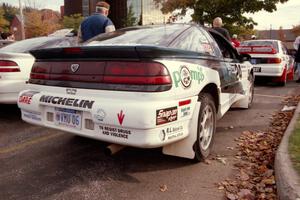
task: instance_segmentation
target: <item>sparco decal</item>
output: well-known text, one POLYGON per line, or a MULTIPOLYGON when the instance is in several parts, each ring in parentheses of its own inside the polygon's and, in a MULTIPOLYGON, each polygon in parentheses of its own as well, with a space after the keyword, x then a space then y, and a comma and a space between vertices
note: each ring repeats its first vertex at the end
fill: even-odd
POLYGON ((169 123, 177 120, 177 117, 178 111, 177 107, 170 107, 172 108, 168 108, 157 110, 156 113, 156 125, 159 125, 169 123))
POLYGON ((131 131, 127 129, 117 128, 105 126, 99 126, 99 128, 102 132, 102 134, 120 138, 128 139, 129 135, 131 135, 131 131))
POLYGON ((173 74, 173 78, 175 83, 175 87, 179 87, 179 82, 185 88, 189 88, 192 82, 192 81, 196 81, 199 85, 204 79, 204 75, 201 67, 198 67, 197 70, 189 70, 186 66, 182 66, 179 71, 174 71, 173 74))
POLYGON ((27 91, 29 92, 22 93, 21 96, 20 96, 18 101, 20 102, 18 103, 31 104, 32 98, 35 94, 39 93, 40 92, 32 91, 27 91))
POLYGON ((82 108, 86 108, 91 109, 94 103, 94 101, 86 100, 77 99, 73 98, 66 98, 54 96, 48 96, 44 95, 40 97, 40 102, 49 103, 56 105, 64 105, 69 106, 82 108))

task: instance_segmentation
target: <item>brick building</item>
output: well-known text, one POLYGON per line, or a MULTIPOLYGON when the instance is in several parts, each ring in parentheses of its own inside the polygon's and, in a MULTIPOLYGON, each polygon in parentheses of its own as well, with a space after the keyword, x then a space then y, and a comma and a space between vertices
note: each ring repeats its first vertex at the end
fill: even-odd
MULTIPOLYGON (((130 7, 132 7, 132 10, 137 21, 136 23, 143 25, 154 24, 159 24, 166 23, 167 19, 170 15, 164 15, 160 10, 154 3, 153 0, 106 0, 111 6, 109 17, 113 22, 117 28, 124 27, 124 21, 126 18, 130 7)), ((80 13, 84 16, 88 16, 94 12, 96 3, 100 0, 64 0, 64 8, 65 16, 68 16, 72 14, 80 13)))

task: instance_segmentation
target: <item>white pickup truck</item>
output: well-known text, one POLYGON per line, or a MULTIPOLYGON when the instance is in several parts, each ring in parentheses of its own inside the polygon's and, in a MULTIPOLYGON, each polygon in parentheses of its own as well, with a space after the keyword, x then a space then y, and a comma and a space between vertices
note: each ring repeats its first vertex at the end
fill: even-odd
POLYGON ((247 55, 241 56, 226 39, 216 32, 194 25, 186 25, 179 24, 173 25, 126 28, 111 33, 99 35, 87 42, 84 46, 38 50, 31 52, 36 59, 31 72, 28 89, 20 93, 18 104, 22 112, 22 119, 29 123, 61 130, 82 136, 115 144, 143 148, 151 148, 162 147, 163 153, 193 159, 200 161, 206 158, 210 153, 216 128, 216 121, 223 116, 230 107, 250 108, 253 98, 253 71, 247 55))

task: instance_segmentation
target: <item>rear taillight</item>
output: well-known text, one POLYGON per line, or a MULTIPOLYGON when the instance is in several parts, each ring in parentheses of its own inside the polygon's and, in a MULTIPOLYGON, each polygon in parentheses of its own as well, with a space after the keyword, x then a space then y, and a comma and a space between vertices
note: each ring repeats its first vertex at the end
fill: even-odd
POLYGON ((159 63, 151 62, 108 62, 104 73, 103 82, 113 84, 119 84, 154 85, 160 85, 171 84, 171 78, 165 66, 159 63))
POLYGON ((13 61, 1 60, 0 61, 0 72, 20 72, 20 69, 17 63, 13 61))
POLYGON ((81 62, 80 69, 76 72, 70 72, 70 63, 67 63, 62 66, 58 64, 51 63, 35 63, 32 68, 30 79, 50 80, 61 81, 85 82, 92 83, 124 84, 133 85, 167 85, 171 84, 171 78, 168 71, 165 66, 159 63, 153 62, 111 62, 109 61, 105 63, 103 62, 91 63, 93 64, 87 62, 83 64, 81 62), (92 71, 96 72, 93 74, 90 72, 92 71))
POLYGON ((267 63, 270 64, 276 64, 281 63, 282 59, 281 61, 281 58, 267 58, 267 63))

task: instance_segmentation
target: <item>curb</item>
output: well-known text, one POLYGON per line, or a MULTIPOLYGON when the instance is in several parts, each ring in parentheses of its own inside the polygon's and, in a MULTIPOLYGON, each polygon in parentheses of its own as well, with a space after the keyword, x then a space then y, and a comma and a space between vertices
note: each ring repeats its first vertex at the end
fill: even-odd
POLYGON ((300 112, 300 103, 298 103, 297 107, 291 120, 285 132, 278 149, 277 150, 275 160, 275 176, 277 187, 277 191, 278 199, 281 200, 300 200, 300 178, 299 176, 293 167, 290 158, 288 151, 288 148, 289 138, 293 132, 295 126, 300 112))

